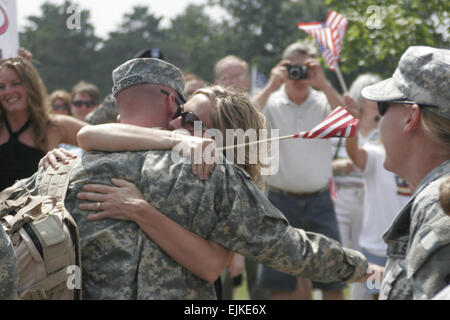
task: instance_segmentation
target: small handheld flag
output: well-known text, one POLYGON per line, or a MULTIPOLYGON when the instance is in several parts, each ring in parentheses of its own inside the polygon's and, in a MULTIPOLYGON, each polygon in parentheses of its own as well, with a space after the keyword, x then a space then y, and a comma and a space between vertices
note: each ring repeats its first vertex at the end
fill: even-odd
POLYGON ((331 114, 311 130, 297 133, 296 134, 268 139, 260 140, 242 144, 234 145, 218 148, 220 151, 239 147, 248 146, 265 142, 275 141, 280 140, 301 138, 304 139, 328 139, 334 137, 351 137, 355 134, 357 125, 359 120, 350 115, 343 107, 337 107, 331 114))
POLYGON ((340 71, 338 64, 339 56, 342 46, 344 36, 348 22, 346 18, 335 11, 330 11, 327 16, 324 23, 320 22, 298 22, 297 27, 311 35, 315 40, 324 58, 331 70, 336 71, 338 77, 344 92, 348 91, 340 71))
POLYGON ((326 139, 334 137, 350 137, 354 135, 358 121, 359 120, 352 117, 346 110, 341 107, 337 107, 332 113, 309 132, 301 132, 293 136, 293 138, 298 138, 311 139, 315 138, 326 139))

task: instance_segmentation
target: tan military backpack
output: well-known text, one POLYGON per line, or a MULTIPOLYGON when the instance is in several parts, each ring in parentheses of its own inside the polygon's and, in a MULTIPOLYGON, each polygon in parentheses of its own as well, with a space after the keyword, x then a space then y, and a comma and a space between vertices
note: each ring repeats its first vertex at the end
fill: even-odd
POLYGON ((18 260, 18 293, 21 299, 39 300, 43 299, 58 300, 81 299, 81 260, 78 227, 70 214, 63 206, 73 164, 63 165, 56 171, 50 166, 46 171, 38 187, 38 195, 34 196, 25 188, 16 184, 0 192, 0 225, 10 237, 18 260))

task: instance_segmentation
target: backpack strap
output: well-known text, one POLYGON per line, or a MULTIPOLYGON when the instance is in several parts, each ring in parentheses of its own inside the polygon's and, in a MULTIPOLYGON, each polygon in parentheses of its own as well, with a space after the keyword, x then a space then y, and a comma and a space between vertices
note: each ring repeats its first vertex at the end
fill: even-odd
POLYGON ((55 170, 53 167, 49 166, 45 172, 42 178, 38 187, 38 194, 45 195, 56 198, 58 202, 64 202, 70 180, 71 173, 75 162, 74 160, 70 160, 69 164, 62 164, 61 162, 59 169, 55 170))
POLYGON ((11 186, 7 188, 6 188, 1 192, 0 193, 0 203, 2 203, 8 200, 17 190, 21 188, 25 190, 28 193, 26 194, 30 194, 30 191, 24 186, 19 184, 17 185, 15 184, 11 186))

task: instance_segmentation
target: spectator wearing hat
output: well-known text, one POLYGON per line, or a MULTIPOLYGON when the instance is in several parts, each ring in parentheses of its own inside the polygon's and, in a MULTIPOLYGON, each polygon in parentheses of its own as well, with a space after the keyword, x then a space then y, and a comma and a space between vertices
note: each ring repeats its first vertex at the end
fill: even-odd
POLYGON ((362 96, 378 103, 379 112, 383 116, 380 125, 380 133, 386 152, 384 167, 405 179, 413 192, 412 197, 397 215, 393 223, 384 235, 384 239, 388 246, 388 257, 380 293, 380 299, 430 299, 447 286, 450 278, 450 220, 441 206, 439 200, 441 183, 450 176, 450 50, 421 46, 412 46, 407 49, 400 59, 398 66, 392 77, 376 84, 363 88, 362 96))

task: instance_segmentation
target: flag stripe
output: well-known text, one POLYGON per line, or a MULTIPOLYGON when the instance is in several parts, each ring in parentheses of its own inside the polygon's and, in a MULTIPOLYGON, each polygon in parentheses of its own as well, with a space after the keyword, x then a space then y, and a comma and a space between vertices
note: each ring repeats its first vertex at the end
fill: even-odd
POLYGON ((300 132, 292 137, 297 138, 302 138, 309 139, 318 138, 325 139, 338 136, 339 137, 350 137, 354 135, 356 131, 358 120, 352 117, 346 110, 341 107, 338 107, 326 118, 316 126, 310 131, 304 132, 300 132))
POLYGON ((347 24, 346 18, 335 11, 330 11, 327 16, 324 23, 318 22, 299 22, 297 25, 299 29, 303 30, 309 34, 315 39, 324 58, 331 70, 335 70, 335 65, 338 61, 347 24))

